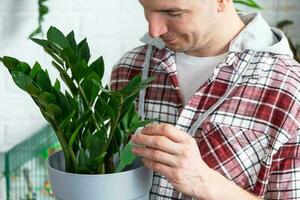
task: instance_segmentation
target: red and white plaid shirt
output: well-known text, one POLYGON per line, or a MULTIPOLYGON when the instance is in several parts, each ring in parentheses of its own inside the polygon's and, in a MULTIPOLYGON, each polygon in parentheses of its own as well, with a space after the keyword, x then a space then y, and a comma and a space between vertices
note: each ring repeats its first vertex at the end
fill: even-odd
MULTIPOLYGON (((219 107, 205 119, 194 136, 197 141, 202 158, 207 165, 238 185, 261 198, 270 199, 300 199, 300 136, 299 132, 300 122, 300 65, 289 56, 256 51, 254 58, 250 60, 250 55, 253 51, 246 50, 242 52, 230 52, 227 58, 217 66, 214 74, 208 81, 203 84, 190 100, 187 105, 183 105, 182 95, 179 89, 175 59, 175 53, 166 48, 161 49, 155 48, 150 62, 149 77, 156 78, 146 90, 145 103, 145 117, 149 119, 159 118, 159 123, 168 123, 176 126, 187 132, 198 117, 206 111, 220 98, 233 83, 242 68, 250 61, 250 65, 233 91, 219 107)), ((148 45, 144 45, 126 53, 114 68, 111 77, 111 89, 117 90, 123 88, 136 74, 141 74, 148 45)), ((176 191, 165 178, 155 172, 150 199, 188 199, 192 198, 176 191)))

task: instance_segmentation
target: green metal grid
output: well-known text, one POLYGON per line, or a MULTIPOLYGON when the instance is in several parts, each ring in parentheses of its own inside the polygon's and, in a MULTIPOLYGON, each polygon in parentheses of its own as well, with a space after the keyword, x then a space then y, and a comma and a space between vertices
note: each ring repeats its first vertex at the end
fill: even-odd
MULTIPOLYGON (((16 200, 11 198, 11 192, 12 186, 11 179, 16 175, 22 173, 24 166, 31 166, 35 167, 37 163, 37 159, 42 156, 43 153, 47 152, 48 148, 58 143, 54 132, 52 128, 48 125, 47 125, 27 139, 16 146, 7 152, 2 155, 4 159, 4 174, 6 181, 6 190, 7 200, 16 200)), ((47 176, 46 170, 39 175, 35 174, 33 175, 35 180, 42 176, 47 176)), ((23 184, 24 185, 19 185, 21 192, 27 186, 23 184)), ((44 164, 41 164, 45 170, 46 166, 45 161, 44 164)), ((48 157, 45 154, 44 157, 48 157)))

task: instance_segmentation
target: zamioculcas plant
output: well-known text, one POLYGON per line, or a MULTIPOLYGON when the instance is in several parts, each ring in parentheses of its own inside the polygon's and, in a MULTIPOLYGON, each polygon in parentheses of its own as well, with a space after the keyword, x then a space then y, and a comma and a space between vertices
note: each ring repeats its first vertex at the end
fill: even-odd
POLYGON ((52 126, 61 145, 65 160, 65 167, 67 172, 86 174, 98 174, 111 173, 115 172, 117 165, 120 165, 117 171, 121 171, 125 165, 130 164, 134 159, 134 157, 127 148, 130 137, 137 129, 153 121, 154 120, 142 120, 135 111, 134 102, 139 93, 139 91, 147 87, 152 79, 142 80, 139 75, 134 78, 122 89, 118 91, 112 91, 106 86, 102 86, 102 79, 104 72, 104 62, 102 57, 98 58, 94 62, 90 63, 90 53, 88 44, 86 38, 77 44, 75 40, 73 31, 66 36, 55 27, 51 27, 47 32, 47 39, 31 39, 36 43, 43 47, 46 53, 50 55, 53 59, 52 64, 58 71, 67 88, 63 93, 61 89, 61 84, 58 79, 52 84, 47 71, 43 69, 37 61, 32 67, 26 63, 12 57, 5 56, 0 59, 9 71, 14 81, 18 87, 27 92, 38 106, 43 116, 52 126), (114 162, 115 158, 121 158, 120 162, 114 162))

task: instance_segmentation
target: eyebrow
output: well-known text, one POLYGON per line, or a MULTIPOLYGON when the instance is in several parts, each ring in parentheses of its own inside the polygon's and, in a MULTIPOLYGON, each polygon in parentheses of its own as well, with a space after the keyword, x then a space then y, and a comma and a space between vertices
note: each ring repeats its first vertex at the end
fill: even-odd
POLYGON ((158 10, 158 11, 163 12, 170 12, 183 11, 187 11, 187 10, 182 8, 174 7, 175 8, 170 8, 158 10))
MULTIPOLYGON (((154 9, 154 11, 163 12, 169 12, 184 11, 184 12, 188 11, 188 9, 180 7, 170 7, 168 8, 158 9, 154 9)), ((141 5, 144 5, 140 2, 143 0, 137 0, 139 1, 141 5)))

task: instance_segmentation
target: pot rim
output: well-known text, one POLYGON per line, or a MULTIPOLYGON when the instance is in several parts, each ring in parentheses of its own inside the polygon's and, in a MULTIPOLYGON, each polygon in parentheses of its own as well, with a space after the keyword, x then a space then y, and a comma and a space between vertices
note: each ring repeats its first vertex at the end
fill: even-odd
POLYGON ((121 174, 123 175, 133 173, 133 171, 144 170, 151 170, 147 168, 142 164, 141 166, 140 166, 136 168, 125 171, 112 173, 106 174, 84 174, 72 173, 59 170, 51 166, 49 162, 50 162, 50 158, 56 155, 57 154, 62 153, 62 150, 60 150, 53 153, 48 157, 46 162, 47 164, 48 169, 52 169, 51 170, 61 174, 68 175, 73 175, 85 177, 93 177, 112 176, 116 176, 121 174))

